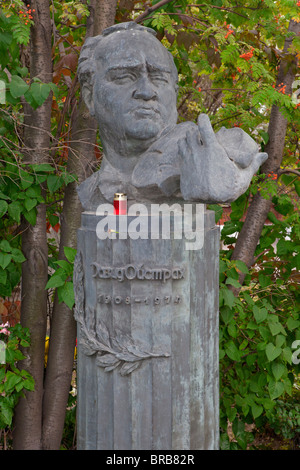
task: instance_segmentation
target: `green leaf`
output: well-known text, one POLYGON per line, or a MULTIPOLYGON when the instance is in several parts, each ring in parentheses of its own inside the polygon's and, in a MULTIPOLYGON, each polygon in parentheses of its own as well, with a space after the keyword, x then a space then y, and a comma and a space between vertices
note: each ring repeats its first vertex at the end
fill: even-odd
POLYGON ((12 75, 11 81, 10 84, 10 91, 11 95, 15 98, 19 98, 20 97, 29 89, 29 85, 20 77, 16 75, 12 75))
POLYGON ((253 404, 251 407, 252 414, 254 419, 258 418, 262 413, 263 411, 263 406, 257 404, 253 404))
POLYGON ((270 398, 274 400, 284 393, 284 384, 281 382, 276 381, 272 379, 269 383, 268 386, 268 387, 270 398))
POLYGON ((7 212, 8 206, 7 202, 3 200, 0 200, 0 218, 2 218, 5 214, 7 212))
POLYGON ((23 386, 26 390, 33 391, 34 391, 34 379, 27 379, 23 382, 23 386))
POLYGON ((248 268, 244 262, 240 260, 235 260, 235 264, 238 270, 245 274, 247 274, 249 272, 248 268))
POLYGON ((22 188, 25 189, 29 188, 34 182, 34 178, 31 174, 24 170, 20 169, 20 173, 21 183, 22 188))
POLYGON ((0 252, 0 267, 3 269, 5 269, 9 264, 11 262, 12 256, 11 254, 4 253, 0 252))
POLYGON ((16 67, 16 71, 23 77, 27 77, 26 76, 28 73, 29 72, 27 67, 23 66, 25 67, 16 67))
POLYGON ((16 385, 18 383, 22 380, 21 376, 14 373, 15 372, 7 371, 6 375, 5 390, 7 392, 12 390, 16 385))
POLYGON ((50 174, 47 178, 47 185, 50 192, 53 193, 59 189, 62 186, 63 182, 63 181, 61 177, 56 175, 50 174))
POLYGON ((232 424, 232 429, 234 433, 234 434, 237 438, 241 438, 244 436, 245 430, 245 423, 240 420, 237 417, 232 424))
POLYGON ((5 425, 10 426, 12 422, 13 414, 13 407, 8 404, 7 401, 0 401, 0 422, 3 421, 5 425))
POLYGON ((64 247, 64 253, 66 257, 70 263, 74 263, 77 250, 73 248, 69 247, 64 247))
POLYGON ((63 274, 55 272, 49 279, 45 288, 47 289, 52 288, 56 288, 64 285, 65 283, 65 277, 63 274))
POLYGON ((233 422, 233 421, 235 418, 237 414, 237 409, 233 407, 233 408, 231 407, 227 409, 227 415, 229 422, 233 422))
POLYGON ((223 212, 223 208, 220 206, 216 204, 210 204, 212 205, 208 205, 208 209, 211 210, 213 210, 215 213, 215 223, 216 223, 221 219, 223 212))
POLYGON ((247 339, 244 339, 240 345, 239 348, 239 350, 243 350, 247 347, 249 342, 248 341, 247 339))
POLYGON ((222 62, 222 63, 226 64, 227 63, 234 63, 239 57, 239 50, 237 45, 235 44, 230 44, 221 52, 222 62))
POLYGON ((293 362, 292 361, 292 351, 290 347, 285 347, 283 350, 283 358, 289 363, 293 362))
POLYGON ((238 334, 238 331, 235 324, 231 323, 228 326, 228 332, 231 337, 236 338, 238 334))
POLYGON ((33 377, 27 371, 23 370, 21 370, 21 374, 23 382, 22 383, 23 387, 28 390, 31 391, 35 390, 34 389, 34 385, 35 383, 33 377))
POLYGON ((30 89, 25 96, 29 96, 29 92, 31 96, 31 97, 38 106, 41 106, 48 97, 51 90, 51 86, 47 83, 33 82, 30 87, 30 89))
POLYGON ((12 258, 15 262, 20 263, 22 263, 27 260, 26 259, 21 250, 16 248, 13 248, 12 251, 12 258))
POLYGON ((33 184, 26 190, 25 194, 26 198, 30 198, 37 199, 41 196, 41 188, 39 185, 35 184, 33 184))
POLYGON ((295 189, 297 193, 297 194, 300 198, 300 180, 299 182, 298 180, 294 182, 295 189))
POLYGON ((29 223, 33 226, 36 224, 36 219, 37 213, 36 208, 34 208, 29 211, 24 212, 24 216, 29 223))
POLYGON ((66 282, 64 286, 60 288, 59 287, 59 292, 60 298, 71 310, 74 305, 75 301, 74 294, 73 282, 66 282))
POLYGON ((71 183, 75 181, 78 181, 78 177, 75 174, 69 173, 65 171, 66 172, 63 172, 61 176, 63 180, 65 185, 69 185, 67 184, 71 183))
POLYGON ((8 253, 12 251, 12 249, 8 241, 6 240, 2 240, 0 243, 0 249, 3 251, 8 253))
POLYGON ((230 235, 237 232, 238 231, 237 226, 237 224, 233 222, 225 222, 224 227, 222 229, 222 236, 225 236, 230 235))
POLYGON ((274 224, 280 224, 280 222, 276 217, 274 213, 270 212, 268 214, 268 218, 270 221, 271 222, 274 224))
POLYGON ((226 325, 227 324, 232 320, 232 319, 234 315, 234 312, 227 306, 225 306, 221 308, 220 313, 221 317, 226 325))
POLYGON ((7 195, 0 191, 0 199, 11 200, 11 198, 7 195))
POLYGON ((24 203, 24 205, 26 209, 28 212, 32 210, 37 204, 37 200, 34 198, 25 198, 24 203))
POLYGON ((235 279, 231 278, 227 278, 226 280, 226 284, 229 284, 237 288, 240 288, 241 286, 241 284, 235 279))
POLYGON ((73 268, 72 264, 65 260, 57 260, 59 261, 55 261, 55 265, 56 264, 62 268, 63 268, 66 274, 66 276, 68 276, 72 274, 73 268))
POLYGON ((259 132, 259 133, 262 138, 265 145, 267 144, 269 140, 269 136, 268 132, 266 132, 262 130, 260 131, 259 132))
POLYGON ((290 331, 291 331, 299 327, 300 325, 300 321, 298 320, 296 320, 290 317, 287 321, 287 326, 290 331))
POLYGON ((266 326, 262 325, 260 326, 259 326, 258 330, 262 338, 266 341, 270 341, 271 338, 269 329, 266 326))
POLYGON ((232 291, 226 288, 223 288, 222 291, 224 301, 225 305, 229 306, 229 308, 232 308, 235 302, 235 297, 232 291))
POLYGON ((23 388, 23 384, 21 380, 20 382, 16 384, 15 388, 16 392, 20 392, 23 388))
POLYGON ((272 280, 270 276, 267 276, 262 273, 259 273, 258 278, 259 278, 259 282, 262 288, 267 287, 272 284, 273 281, 272 280))
POLYGON ((255 304, 253 308, 253 313, 255 318, 257 322, 257 323, 261 323, 263 321, 267 318, 268 314, 267 310, 264 308, 258 308, 255 304))
POLYGON ((50 164, 44 163, 40 164, 35 164, 31 165, 32 170, 36 173, 43 172, 53 172, 54 169, 50 164))
POLYGON ((8 205, 8 212, 11 217, 17 222, 20 223, 20 215, 22 211, 22 208, 19 202, 17 201, 15 201, 8 205))
POLYGON ((279 333, 276 337, 275 342, 276 346, 279 347, 280 347, 285 343, 286 339, 284 335, 280 334, 279 333))
POLYGON ((285 255, 289 252, 294 250, 294 245, 291 241, 282 239, 280 239, 277 244, 276 251, 277 249, 277 255, 280 256, 285 255))
POLYGON ((233 342, 234 341, 229 341, 225 347, 225 351, 226 353, 229 358, 235 361, 239 361, 241 357, 241 353, 233 342))
POLYGON ((55 227, 56 224, 59 223, 59 218, 58 216, 53 214, 49 214, 49 221, 52 227, 55 227))
POLYGON ((1 284, 5 285, 7 281, 7 271, 2 269, 1 267, 0 272, 0 284, 1 284))
POLYGON ((29 212, 38 202, 44 202, 44 199, 41 194, 41 188, 39 184, 32 184, 26 191, 24 195, 24 204, 26 204, 26 208, 29 212), (31 200, 35 202, 30 202, 31 200))
POLYGON ((266 347, 266 353, 267 357, 270 362, 277 358, 281 353, 282 351, 282 349, 277 347, 272 343, 268 343, 266 347))
POLYGON ((278 381, 287 370, 286 366, 285 365, 281 363, 273 362, 272 365, 272 372, 276 381, 278 381))
POLYGON ((259 393, 261 388, 260 387, 258 383, 258 378, 257 376, 253 376, 250 381, 250 390, 255 393, 259 393))
POLYGON ((283 327, 282 327, 281 323, 274 321, 268 321, 268 325, 271 332, 273 336, 275 336, 282 332, 283 327))
POLYGON ((248 305, 252 307, 255 303, 251 296, 246 292, 244 292, 246 291, 242 292, 242 294, 248 305))

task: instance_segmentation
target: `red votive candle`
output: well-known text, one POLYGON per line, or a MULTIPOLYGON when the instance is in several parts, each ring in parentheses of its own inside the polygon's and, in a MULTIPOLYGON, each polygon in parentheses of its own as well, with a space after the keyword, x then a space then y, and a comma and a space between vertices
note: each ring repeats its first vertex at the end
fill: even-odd
POLYGON ((114 196, 114 214, 117 215, 126 215, 127 213, 127 197, 125 193, 115 193, 114 196))

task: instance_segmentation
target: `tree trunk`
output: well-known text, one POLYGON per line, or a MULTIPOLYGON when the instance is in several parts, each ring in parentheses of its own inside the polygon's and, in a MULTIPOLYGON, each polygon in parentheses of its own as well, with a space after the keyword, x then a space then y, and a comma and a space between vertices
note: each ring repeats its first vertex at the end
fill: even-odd
MULTIPOLYGON (((48 363, 46 373, 43 409, 43 449, 58 449, 61 441, 73 367, 76 332, 76 324, 71 310, 63 303, 59 303, 56 295, 51 323, 50 343, 48 357, 48 363)), ((79 184, 92 173, 95 162, 95 147, 97 128, 97 123, 90 115, 81 97, 78 106, 73 114, 71 123, 72 135, 69 152, 67 171, 77 175, 79 184)), ((64 258, 63 246, 77 248, 77 231, 80 226, 82 208, 76 191, 77 183, 68 184, 65 192, 63 210, 61 218, 61 234, 59 254, 60 259, 64 258)), ((115 19, 117 0, 107 1, 99 1, 93 0, 90 5, 91 14, 87 26, 87 36, 99 35, 104 28, 112 25, 115 19)))
MULTIPOLYGON (((22 281, 21 324, 30 329, 31 345, 26 351, 26 357, 19 366, 32 374, 35 381, 35 391, 26 393, 25 397, 20 400, 15 412, 13 441, 14 449, 18 450, 41 449, 41 441, 42 407, 45 341, 47 315, 47 293, 45 289, 48 276, 48 251, 46 235, 46 208, 44 204, 40 204, 37 208, 37 217, 35 227, 27 224, 22 239, 22 249, 26 259, 22 266, 22 281)), ((51 37, 51 29, 49 4, 43 0, 34 0, 30 4, 35 11, 34 24, 31 31, 30 56, 30 73, 32 78, 37 77, 43 82, 52 82, 51 37)), ((50 143, 50 133, 52 93, 41 107, 35 110, 27 104, 24 105, 24 161, 28 163, 40 163, 48 161, 48 150, 50 143)))
MULTIPOLYGON (((248 210, 246 218, 238 237, 232 257, 233 260, 241 260, 250 268, 254 261, 254 254, 263 228, 272 204, 272 200, 263 198, 258 192, 254 197, 252 202, 248 210)), ((268 160, 261 166, 262 173, 267 174, 271 172, 276 173, 279 169, 282 161, 287 127, 287 120, 281 113, 278 107, 274 105, 272 106, 268 131, 269 137, 269 141, 265 149, 268 154, 268 160)), ((292 41, 292 37, 286 37, 283 53, 288 56, 283 56, 279 69, 276 86, 282 83, 286 86, 286 94, 292 94, 292 84, 295 79, 295 75, 297 70, 297 56, 291 62, 291 57, 288 51, 292 41)), ((289 27, 289 31, 300 35, 300 23, 291 20, 289 27)), ((240 278, 240 282, 242 285, 245 275, 241 273, 240 278)))
POLYGON ((114 24, 115 19, 118 0, 95 0, 91 2, 92 7, 94 10, 94 28, 93 35, 95 36, 100 34, 106 28, 114 24))

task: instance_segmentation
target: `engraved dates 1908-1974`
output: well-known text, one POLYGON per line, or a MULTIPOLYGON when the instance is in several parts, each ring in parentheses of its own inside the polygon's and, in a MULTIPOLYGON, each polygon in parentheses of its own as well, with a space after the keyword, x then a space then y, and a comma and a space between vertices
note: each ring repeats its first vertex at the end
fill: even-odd
POLYGON ((158 296, 152 297, 154 296, 145 296, 147 297, 139 296, 129 296, 123 297, 119 295, 113 296, 105 294, 99 294, 97 299, 100 304, 114 304, 119 305, 124 303, 126 305, 137 304, 148 305, 152 304, 157 306, 158 305, 167 305, 171 303, 177 304, 181 303, 181 296, 177 295, 172 296, 168 295, 158 296))

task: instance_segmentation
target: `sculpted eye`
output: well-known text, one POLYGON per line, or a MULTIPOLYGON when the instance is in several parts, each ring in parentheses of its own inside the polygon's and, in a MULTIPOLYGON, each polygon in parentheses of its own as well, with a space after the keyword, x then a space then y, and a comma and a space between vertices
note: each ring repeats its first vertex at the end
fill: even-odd
POLYGON ((151 80, 155 83, 168 83, 168 79, 167 75, 163 74, 151 74, 151 80))
POLYGON ((114 74, 111 76, 111 80, 120 84, 125 83, 127 83, 135 80, 136 78, 134 74, 133 73, 129 73, 125 72, 127 73, 114 74))

